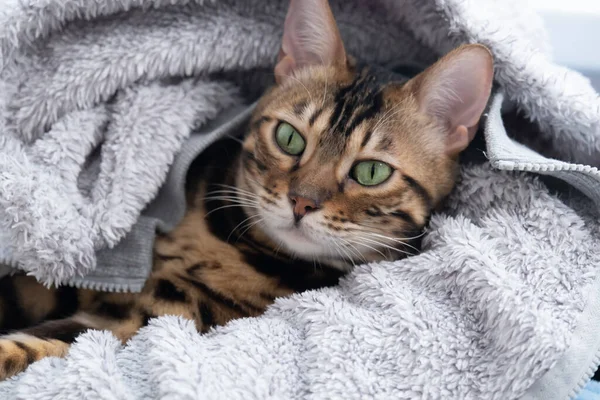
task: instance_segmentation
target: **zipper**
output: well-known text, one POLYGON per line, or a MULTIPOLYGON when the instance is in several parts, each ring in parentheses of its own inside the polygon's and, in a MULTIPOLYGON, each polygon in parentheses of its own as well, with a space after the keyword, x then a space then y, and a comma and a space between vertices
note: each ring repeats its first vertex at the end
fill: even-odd
POLYGON ((600 348, 594 353, 593 363, 587 370, 587 371, 584 375, 579 381, 569 394, 569 399, 572 400, 576 398, 580 393, 585 386, 591 379, 598 368, 600 364, 600 348))
POLYGON ((144 283, 140 282, 136 283, 121 283, 87 280, 84 278, 75 278, 66 282, 65 285, 81 289, 104 292, 127 293, 138 293, 142 291, 144 283))
MULTIPOLYGON (((68 281, 63 283, 63 285, 77 288, 78 289, 82 289, 105 292, 117 292, 122 293, 127 292, 136 293, 141 292, 145 282, 140 281, 138 282, 115 282, 97 281, 83 277, 84 278, 73 278, 68 281)), ((4 266, 13 269, 8 273, 22 271, 18 266, 17 262, 13 259, 4 258, 0 258, 0 267, 4 266)), ((1 277, 5 275, 0 275, 1 277)))

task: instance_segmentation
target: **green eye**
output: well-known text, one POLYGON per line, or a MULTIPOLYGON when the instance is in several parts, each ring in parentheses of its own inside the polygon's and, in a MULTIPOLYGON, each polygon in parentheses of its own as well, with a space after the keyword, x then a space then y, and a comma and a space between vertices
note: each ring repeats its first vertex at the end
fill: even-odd
POLYGON ((377 161, 363 161, 354 166, 351 172, 352 178, 356 180, 360 184, 364 186, 372 186, 377 185, 387 180, 392 175, 392 168, 387 164, 377 161))
POLYGON ((281 149, 285 152, 291 155, 297 155, 301 154, 304 150, 306 146, 304 138, 298 133, 294 127, 287 123, 283 122, 277 127, 276 136, 276 140, 281 149))

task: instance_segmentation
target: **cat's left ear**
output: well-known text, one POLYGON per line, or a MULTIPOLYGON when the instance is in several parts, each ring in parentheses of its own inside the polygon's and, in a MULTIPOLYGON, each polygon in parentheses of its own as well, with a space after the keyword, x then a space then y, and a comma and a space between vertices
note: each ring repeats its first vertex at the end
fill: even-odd
POLYGON ((290 0, 290 4, 284 25, 284 30, 281 48, 277 64, 275 68, 275 74, 278 84, 283 81, 297 69, 310 65, 345 65, 347 61, 346 54, 342 40, 332 12, 327 0, 290 0))
POLYGON ((446 153, 453 156, 464 150, 473 138, 476 132, 480 118, 488 102, 492 87, 494 71, 492 53, 483 45, 464 45, 449 53, 417 77, 413 83, 420 110, 436 120, 442 125, 446 135, 446 153))

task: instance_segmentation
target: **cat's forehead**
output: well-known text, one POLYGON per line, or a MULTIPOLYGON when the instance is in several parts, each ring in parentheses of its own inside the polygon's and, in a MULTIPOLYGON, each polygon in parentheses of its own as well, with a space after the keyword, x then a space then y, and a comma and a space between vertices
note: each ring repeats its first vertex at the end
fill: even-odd
MULTIPOLYGON (((341 151, 344 144, 358 127, 379 115, 384 110, 384 85, 375 78, 366 68, 357 73, 352 81, 336 85, 331 94, 327 112, 324 129, 322 129, 320 141, 322 145, 337 145, 341 151)), ((324 112, 316 109, 310 118, 315 120, 315 114, 324 112)))
POLYGON ((401 113, 397 113, 387 121, 383 121, 402 100, 397 91, 408 79, 383 68, 370 67, 358 65, 351 74, 324 69, 311 70, 307 73, 290 82, 290 92, 283 91, 284 101, 278 103, 282 109, 286 109, 293 114, 293 118, 301 121, 301 126, 296 127, 306 134, 319 136, 319 152, 324 155, 337 156, 345 151, 349 141, 360 140, 362 148, 370 141, 380 141, 385 133, 383 122, 389 122, 402 117, 401 113))

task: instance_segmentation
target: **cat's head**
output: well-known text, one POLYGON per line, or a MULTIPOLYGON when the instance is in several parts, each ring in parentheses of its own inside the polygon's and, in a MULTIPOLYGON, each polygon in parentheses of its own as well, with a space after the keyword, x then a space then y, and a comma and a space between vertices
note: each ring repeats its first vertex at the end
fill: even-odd
POLYGON ((260 215, 256 227, 282 250, 307 260, 348 259, 357 262, 399 257, 411 252, 410 239, 420 235, 430 214, 450 192, 456 181, 458 155, 471 141, 490 94, 493 76, 493 61, 490 52, 481 45, 463 46, 450 53, 406 84, 390 83, 380 86, 371 82, 369 76, 355 70, 346 53, 331 11, 326 0, 292 0, 285 22, 282 45, 275 71, 277 84, 262 97, 253 115, 249 132, 243 144, 243 155, 237 185, 256 206, 245 209, 249 216, 260 215))

